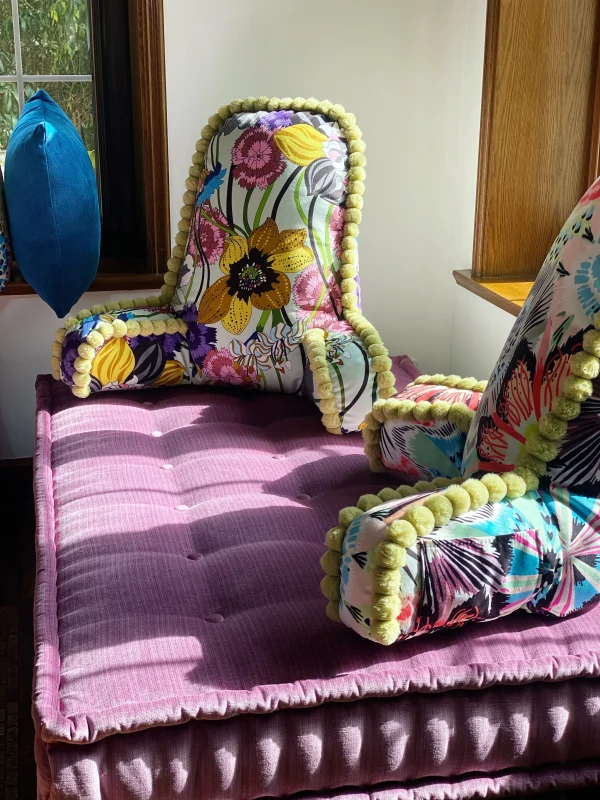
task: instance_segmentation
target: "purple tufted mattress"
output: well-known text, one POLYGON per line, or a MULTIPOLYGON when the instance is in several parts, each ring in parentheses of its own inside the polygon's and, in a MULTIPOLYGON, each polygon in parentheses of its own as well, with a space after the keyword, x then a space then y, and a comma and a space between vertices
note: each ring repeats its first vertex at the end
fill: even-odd
POLYGON ((291 795, 356 800, 425 800, 489 796, 600 783, 600 606, 584 615, 548 622, 517 613, 496 623, 443 632, 385 649, 326 619, 319 585, 324 533, 336 521, 338 509, 394 480, 369 473, 359 436, 336 437, 324 432, 314 405, 298 397, 190 389, 101 394, 79 402, 61 384, 39 377, 35 474, 37 517, 36 651, 34 697, 39 798, 78 800, 248 799, 291 795))

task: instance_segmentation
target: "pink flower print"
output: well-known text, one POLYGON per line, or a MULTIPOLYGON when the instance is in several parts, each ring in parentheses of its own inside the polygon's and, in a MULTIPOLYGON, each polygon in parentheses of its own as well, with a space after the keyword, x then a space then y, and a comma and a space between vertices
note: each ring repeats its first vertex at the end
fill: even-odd
POLYGON ((334 275, 330 273, 325 290, 322 297, 324 282, 320 271, 316 265, 308 267, 299 274, 294 284, 293 291, 294 300, 297 307, 297 318, 302 319, 308 319, 318 306, 317 313, 309 323, 309 327, 321 327, 315 323, 315 319, 319 317, 330 322, 325 327, 331 328, 331 324, 338 321, 336 309, 341 317, 341 292, 334 275))
POLYGON ((250 189, 255 187, 264 190, 278 178, 285 168, 285 160, 282 154, 273 141, 273 133, 265 127, 250 128, 243 133, 236 142, 232 150, 233 174, 243 188, 250 189))
POLYGON ((258 387, 259 381, 256 371, 251 367, 243 366, 235 362, 232 354, 227 350, 223 348, 210 351, 206 356, 203 363, 203 372, 213 383, 239 386, 243 385, 249 388, 258 387))
MULTIPOLYGON (((227 233, 217 226, 212 224, 202 215, 198 211, 196 236, 197 238, 199 232, 200 243, 205 256, 209 264, 213 264, 217 262, 222 254, 227 233)), ((224 215, 218 209, 212 208, 207 201, 202 207, 206 215, 219 224, 226 227, 228 223, 224 215)), ((194 254, 195 248, 195 243, 190 242, 189 250, 194 254)))
POLYGON ((339 260, 341 257, 341 242, 343 237, 344 219, 344 212, 342 207, 338 206, 334 206, 330 219, 329 228, 331 243, 332 248, 339 260))

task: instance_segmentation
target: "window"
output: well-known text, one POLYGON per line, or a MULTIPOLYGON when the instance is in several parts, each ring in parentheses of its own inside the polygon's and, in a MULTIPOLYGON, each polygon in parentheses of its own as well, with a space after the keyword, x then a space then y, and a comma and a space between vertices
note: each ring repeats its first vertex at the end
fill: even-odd
MULTIPOLYGON (((102 215, 102 241, 99 277, 92 288, 158 288, 168 255, 169 243, 168 182, 164 74, 164 47, 162 27, 162 6, 160 0, 0 0, 0 165, 3 161, 10 134, 27 99, 39 88, 45 89, 70 117, 82 137, 96 171, 102 215)), ((6 288, 14 293, 26 293, 32 289, 22 284, 6 288)))
POLYGON ((472 274, 464 271, 455 276, 458 282, 515 314, 519 311, 556 235, 581 196, 597 175, 600 132, 600 93, 599 70, 600 6, 596 0, 488 0, 485 48, 477 199, 472 274))

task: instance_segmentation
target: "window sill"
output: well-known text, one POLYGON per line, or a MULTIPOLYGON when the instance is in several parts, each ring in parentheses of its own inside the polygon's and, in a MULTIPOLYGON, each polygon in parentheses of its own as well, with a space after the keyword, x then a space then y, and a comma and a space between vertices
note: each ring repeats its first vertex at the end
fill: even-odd
MULTIPOLYGON (((118 274, 102 274, 97 276, 86 292, 128 291, 141 290, 160 290, 164 282, 164 276, 160 274, 122 273, 118 274)), ((14 296, 37 295, 32 286, 25 282, 9 282, 0 293, 0 299, 6 296, 14 296)))
POLYGON ((480 281, 473 278, 470 270, 454 270, 453 276, 457 284, 512 315, 518 315, 533 285, 533 280, 480 281))

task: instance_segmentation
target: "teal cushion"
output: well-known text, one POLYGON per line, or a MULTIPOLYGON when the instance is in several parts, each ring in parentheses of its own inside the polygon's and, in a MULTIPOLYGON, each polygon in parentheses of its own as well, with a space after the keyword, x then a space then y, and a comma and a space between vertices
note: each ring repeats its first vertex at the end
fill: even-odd
POLYGON ((96 274, 100 251, 100 216, 95 173, 81 137, 67 116, 45 91, 39 90, 27 103, 9 140, 5 164, 5 194, 14 256, 24 277, 60 317, 64 317, 89 286, 96 274))

